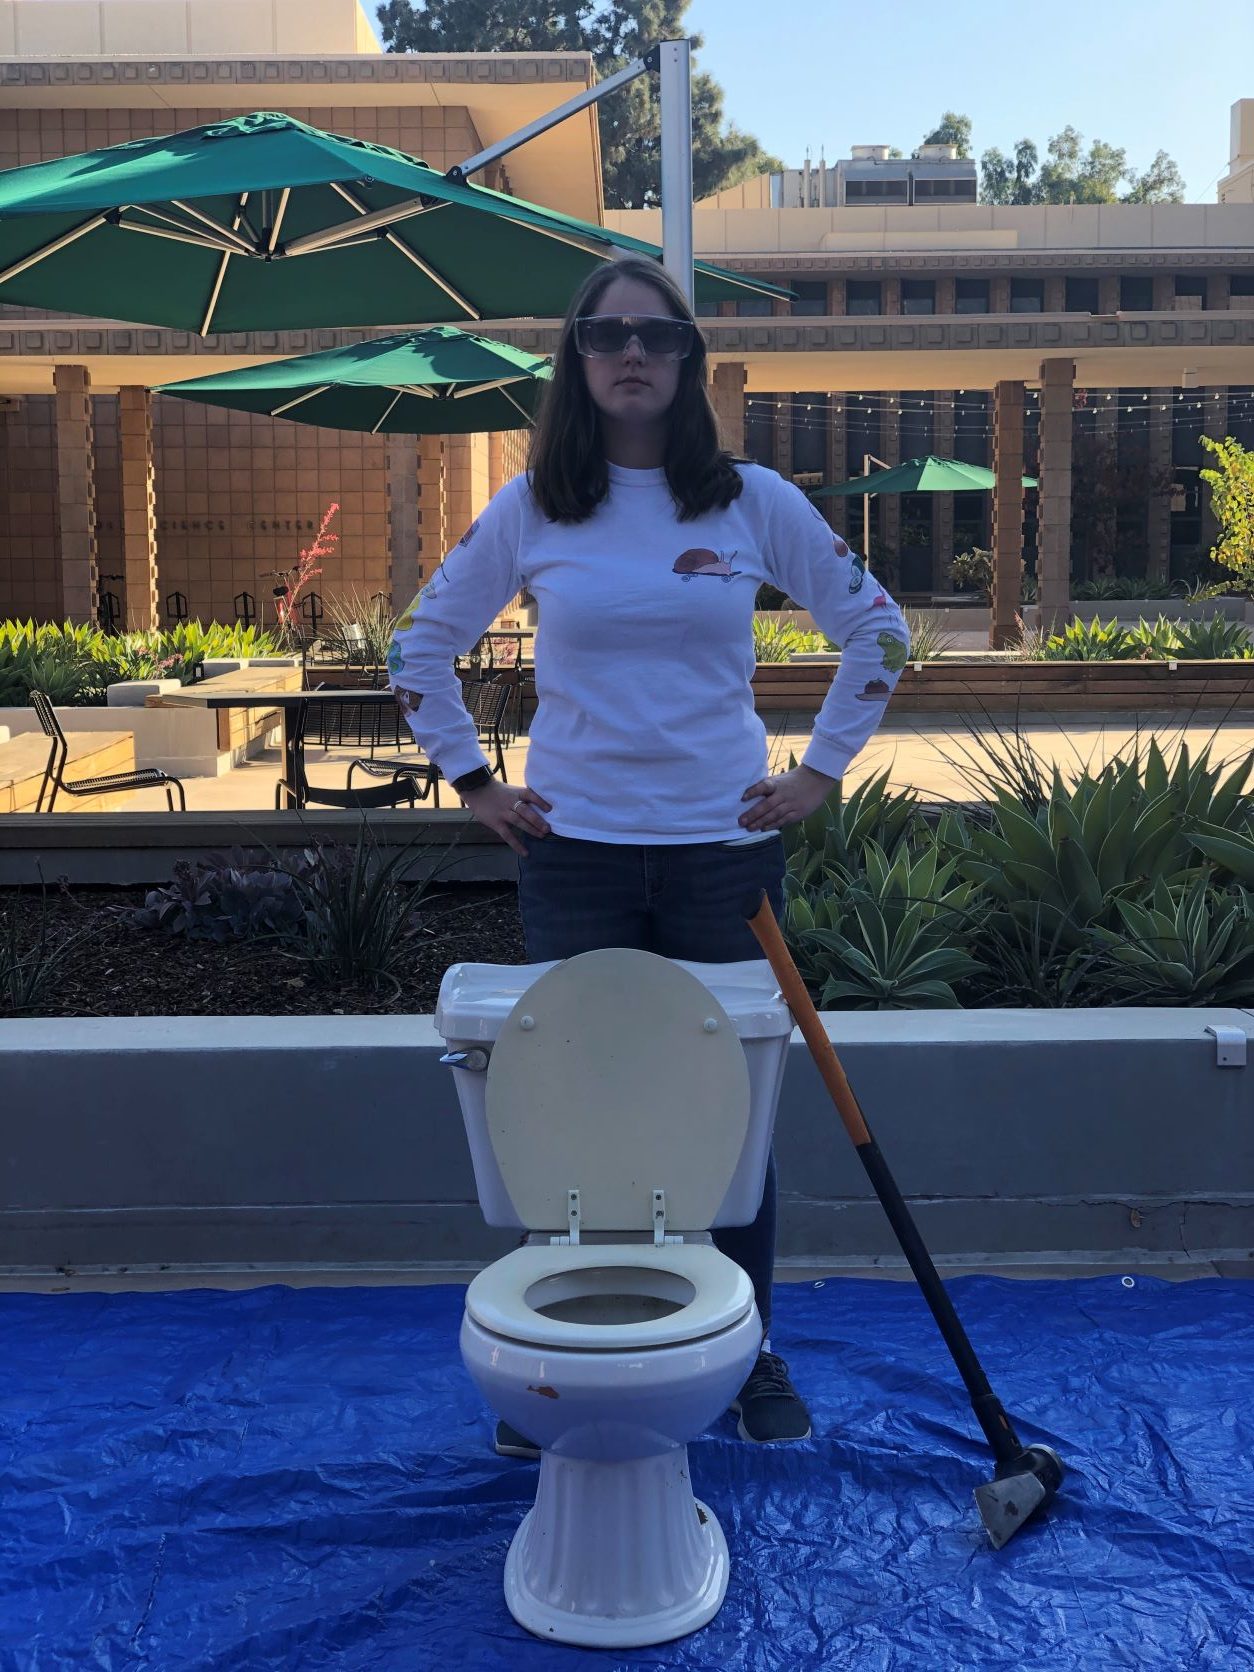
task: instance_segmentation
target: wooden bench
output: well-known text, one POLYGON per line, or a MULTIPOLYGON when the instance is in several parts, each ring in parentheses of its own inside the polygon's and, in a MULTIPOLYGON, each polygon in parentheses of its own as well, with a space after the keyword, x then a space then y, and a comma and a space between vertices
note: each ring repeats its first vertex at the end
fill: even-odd
MULTIPOLYGON (((49 760, 51 740, 39 730, 19 734, 0 744, 0 812, 34 812, 49 760)), ((130 732, 69 732, 65 733, 68 750, 66 774, 72 780, 136 770, 134 735, 130 732)), ((59 797, 55 811, 88 809, 95 812, 116 810, 131 804, 129 792, 115 792, 87 798, 59 797)))
MULTIPOLYGON (((301 689, 302 673, 298 666, 273 668, 245 668, 214 676, 194 688, 201 691, 229 692, 290 691, 301 689)), ((217 726, 217 747, 220 754, 244 749, 251 743, 274 729, 280 720, 279 710, 235 709, 215 710, 217 726)), ((145 698, 145 707, 179 706, 169 703, 158 693, 145 698)))
MULTIPOLYGON (((1085 711, 1175 711, 1183 714, 1195 709, 1248 711, 1254 708, 1254 661, 1183 661, 1105 662, 938 661, 906 666, 890 702, 890 714, 939 712, 1012 714, 1016 712, 1052 714, 1085 711)), ((836 670, 832 663, 759 663, 752 682, 757 711, 795 710, 819 710, 836 670)))

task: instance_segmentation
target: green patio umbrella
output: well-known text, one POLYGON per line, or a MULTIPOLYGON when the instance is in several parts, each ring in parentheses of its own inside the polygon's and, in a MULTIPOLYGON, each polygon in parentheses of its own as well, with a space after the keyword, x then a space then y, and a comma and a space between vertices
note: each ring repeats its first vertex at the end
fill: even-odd
MULTIPOLYGON (((815 498, 907 493, 987 491, 995 485, 995 476, 992 470, 958 461, 929 455, 901 463, 897 466, 812 491, 810 497, 815 498)), ((1038 486, 1036 479, 1024 475, 1021 485, 1026 488, 1038 486)))
POLYGON ((531 421, 551 369, 548 361, 454 327, 436 327, 418 332, 389 336, 309 355, 294 357, 159 386, 159 393, 239 411, 253 412, 329 428, 396 434, 471 433, 519 428, 531 421))
MULTIPOLYGON (((189 130, 0 172, 0 301, 207 333, 444 322, 561 314, 589 268, 621 251, 660 257, 659 247, 442 174, 401 151, 322 131, 287 115, 260 111, 189 130)), ((747 276, 696 263, 696 297, 702 301, 787 293, 747 276)))

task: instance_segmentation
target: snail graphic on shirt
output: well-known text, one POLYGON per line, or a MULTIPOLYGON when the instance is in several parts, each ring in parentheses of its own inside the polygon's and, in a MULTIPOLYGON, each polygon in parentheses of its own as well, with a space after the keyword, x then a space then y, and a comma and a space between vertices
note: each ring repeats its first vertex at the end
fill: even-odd
POLYGON ((675 561, 672 572, 681 576, 685 584, 697 576, 707 576, 718 577, 727 583, 739 573, 730 567, 737 554, 736 549, 726 554, 706 548, 690 548, 682 553, 675 561))

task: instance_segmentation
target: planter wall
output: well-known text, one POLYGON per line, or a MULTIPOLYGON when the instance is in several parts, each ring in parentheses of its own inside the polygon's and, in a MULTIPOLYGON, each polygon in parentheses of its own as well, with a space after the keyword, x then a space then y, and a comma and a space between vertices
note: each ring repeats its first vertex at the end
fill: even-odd
MULTIPOLYGON (((15 1268, 420 1262, 484 1263, 515 1245, 517 1235, 483 1225, 454 1089, 431 1016, 406 1017, 108 1018, 0 1022, 0 1264, 15 1268)), ((1222 1067, 1208 1023, 1254 1034, 1254 1014, 1215 1010, 827 1014, 825 1022, 933 1254, 951 1259, 1086 1258, 1131 1265, 1136 1259, 1246 1257, 1254 1246, 1254 1124, 1249 1120, 1251 1067, 1222 1067)), ((812 1261, 879 1261, 899 1252, 803 1044, 793 1036, 777 1121, 781 1256, 812 1261)))
MULTIPOLYGON (((1079 711, 1175 711, 1183 714, 1195 709, 1248 711, 1254 708, 1254 661, 1207 661, 1098 663, 949 659, 906 666, 888 707, 891 715, 926 712, 1055 714, 1079 711)), ((804 661, 784 664, 759 664, 753 679, 756 709, 762 713, 786 710, 818 711, 837 668, 832 662, 804 661)))

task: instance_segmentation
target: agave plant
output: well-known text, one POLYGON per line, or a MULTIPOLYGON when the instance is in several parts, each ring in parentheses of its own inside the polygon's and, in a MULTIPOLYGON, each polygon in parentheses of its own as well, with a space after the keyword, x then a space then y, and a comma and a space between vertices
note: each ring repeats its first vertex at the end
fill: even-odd
POLYGON ((1115 621, 1102 622, 1096 615, 1089 623, 1077 619, 1067 623, 1062 633, 1050 635, 1044 642, 1043 655, 1044 660, 1087 661, 1127 660, 1133 653, 1129 646, 1128 633, 1115 621))
POLYGON ((904 843, 892 860, 875 842, 867 844, 864 873, 851 886, 830 880, 808 891, 790 877, 785 907, 785 933, 798 949, 802 970, 822 1005, 860 1009, 957 1008, 954 984, 977 973, 980 966, 961 943, 962 927, 973 892, 972 885, 957 878, 955 861, 941 859, 934 843, 914 855, 904 843))
POLYGON ((1159 880, 1149 901, 1118 900, 1119 929, 1094 928, 1094 940, 1106 953, 1105 985, 1126 1002, 1140 1004, 1195 1004, 1204 1002, 1243 1005, 1254 1001, 1254 896, 1242 888, 1229 892, 1214 888, 1204 875, 1179 886, 1159 880))
MULTIPOLYGON (((784 840, 789 872, 799 886, 811 886, 825 876, 848 879, 862 871, 864 854, 872 842, 891 857, 911 832, 917 817, 917 797, 913 791, 889 791, 888 786, 888 771, 866 781, 847 795, 839 782, 818 809, 806 819, 784 830, 784 840)), ((797 762, 790 756, 790 770, 797 762)))
POLYGON ((1254 648, 1249 631, 1242 622, 1218 615, 1205 620, 1189 620, 1175 624, 1176 645, 1172 654, 1183 660, 1246 660, 1254 658, 1254 648))
POLYGON ((806 631, 789 622, 774 622, 755 615, 753 625, 755 656, 759 663, 785 663, 794 654, 819 651, 832 646, 821 633, 806 631))
POLYGON ((1183 744, 1171 770, 1157 744, 1151 739, 1143 767, 1138 753, 1114 760, 1095 774, 1085 769, 1069 786, 1055 767, 1048 799, 1031 809, 1004 787, 995 787, 991 829, 982 829, 957 813, 947 814, 937 832, 943 850, 956 856, 961 875, 978 883, 1023 924, 1038 913, 1065 952, 1087 943, 1087 930, 1093 925, 1115 926, 1119 898, 1136 896, 1160 879, 1185 880, 1197 871, 1201 843, 1217 835, 1224 841, 1249 842, 1251 800, 1244 787, 1254 762, 1248 757, 1224 779, 1222 766, 1212 767, 1206 750, 1195 760, 1183 744), (1211 829, 1200 838, 1189 833, 1204 824, 1211 829))

